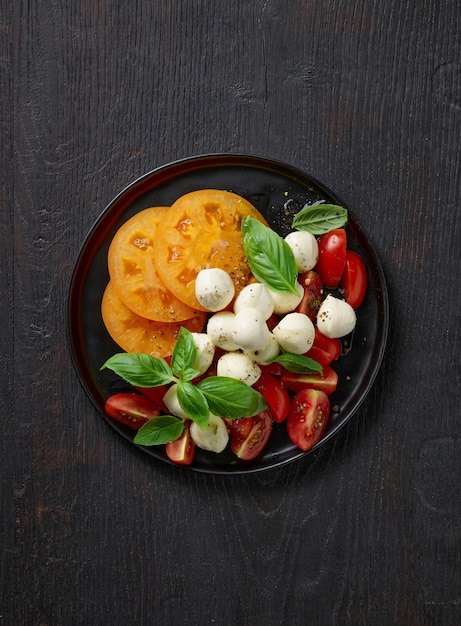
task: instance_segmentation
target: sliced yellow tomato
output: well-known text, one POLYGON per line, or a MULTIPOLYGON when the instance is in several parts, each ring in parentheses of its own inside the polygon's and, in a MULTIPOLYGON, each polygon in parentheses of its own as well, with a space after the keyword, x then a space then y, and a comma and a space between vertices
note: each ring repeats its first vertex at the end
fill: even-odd
POLYGON ((110 278, 114 288, 124 304, 133 311, 142 317, 163 322, 182 321, 194 316, 195 310, 174 296, 161 280, 155 268, 153 257, 153 249, 158 225, 167 211, 169 207, 152 207, 143 210, 136 214, 123 224, 116 233, 110 245, 108 252, 108 266, 110 278))
POLYGON ((138 315, 126 306, 119 297, 111 281, 110 280, 103 294, 101 309, 102 317, 107 330, 114 341, 126 352, 139 352, 159 357, 165 357, 171 355, 181 326, 183 326, 192 332, 202 332, 206 319, 206 313, 198 312, 191 318, 182 322, 157 322, 138 315))
POLYGON ((245 286, 250 276, 250 271, 244 254, 241 221, 244 216, 250 215, 267 225, 266 220, 251 203, 234 193, 213 189, 207 189, 187 193, 174 202, 164 215, 161 225, 157 232, 153 255, 156 268, 161 279, 175 296, 193 309, 204 310, 195 296, 195 279, 200 270, 208 268, 219 268, 229 273, 234 283, 236 294, 245 286))

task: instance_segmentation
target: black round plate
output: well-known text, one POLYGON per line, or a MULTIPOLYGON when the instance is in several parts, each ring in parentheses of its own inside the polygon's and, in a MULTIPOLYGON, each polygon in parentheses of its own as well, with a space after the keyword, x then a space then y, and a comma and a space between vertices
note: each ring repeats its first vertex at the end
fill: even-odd
MULTIPOLYGON (((120 349, 112 340, 105 329, 100 312, 102 294, 108 281, 107 256, 108 247, 117 229, 135 213, 150 206, 170 205, 180 196, 193 190, 215 188, 232 191, 248 199, 263 213, 273 229, 284 237, 289 231, 293 216, 306 204, 321 200, 343 206, 349 210, 348 247, 360 252, 367 265, 369 286, 365 301, 357 312, 357 323, 350 352, 338 360, 334 366, 339 376, 337 391, 330 397, 331 405, 340 407, 339 413, 333 411, 323 437, 313 450, 333 436, 351 417, 365 398, 376 376, 383 357, 388 331, 389 310, 386 286, 379 260, 352 212, 339 198, 317 180, 297 169, 280 162, 253 156, 219 154, 188 158, 159 168, 145 175, 129 186, 112 201, 96 222, 83 244, 74 269, 70 287, 68 306, 68 328, 71 352, 77 374, 90 399, 111 426, 127 439, 133 440, 133 431, 116 423, 104 414, 104 405, 114 382, 114 374, 108 370, 100 370, 103 363, 120 349)), ((198 450, 193 464, 185 469, 218 474, 235 474, 262 471, 292 462, 308 454, 291 444, 283 424, 276 424, 268 446, 260 457, 251 462, 241 461, 227 450, 219 455, 198 450)), ((141 449, 158 459, 171 463, 161 446, 141 449)))

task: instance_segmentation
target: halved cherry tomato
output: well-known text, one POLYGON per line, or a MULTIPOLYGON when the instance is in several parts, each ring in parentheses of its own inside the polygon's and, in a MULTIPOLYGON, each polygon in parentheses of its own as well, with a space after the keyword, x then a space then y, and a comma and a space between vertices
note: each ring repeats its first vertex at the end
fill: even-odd
POLYGON ((265 224, 266 220, 252 204, 243 198, 233 193, 215 189, 205 189, 187 193, 177 199, 167 211, 157 232, 153 254, 156 269, 161 279, 173 294, 192 308, 203 310, 195 295, 195 279, 200 270, 210 267, 219 268, 229 273, 234 283, 236 294, 247 284, 250 274, 243 247, 243 239, 241 231, 241 221, 244 216, 249 215, 265 224))
POLYGON ((246 418, 238 418, 234 419, 230 418, 224 418, 230 435, 243 439, 247 437, 250 432, 253 425, 253 417, 248 417, 246 418))
POLYGON ((195 455, 196 446, 190 434, 190 422, 186 421, 184 424, 184 429, 182 435, 174 441, 167 443, 165 448, 168 458, 177 464, 186 465, 190 465, 194 459, 195 455))
POLYGON ((263 364, 259 364, 260 369, 264 372, 265 372, 274 376, 280 377, 285 370, 285 369, 281 364, 276 362, 271 362, 273 363, 263 364))
POLYGON ((366 294, 367 288, 367 272, 365 264, 361 256, 357 253, 347 249, 346 256, 346 262, 342 278, 342 282, 344 289, 345 300, 355 309, 359 307, 362 303, 366 294))
POLYGON ((320 332, 316 326, 315 333, 314 343, 306 355, 318 362, 323 366, 328 365, 339 357, 341 353, 341 342, 337 339, 327 337, 320 332))
POLYGON ((159 407, 147 398, 138 394, 130 393, 121 393, 110 396, 105 403, 105 411, 107 415, 120 423, 135 429, 139 429, 144 424, 151 419, 158 416, 161 413, 159 407))
POLYGON ((319 273, 321 279, 324 285, 333 288, 338 286, 344 271, 346 260, 346 252, 347 238, 345 229, 333 229, 320 237, 318 241, 319 251, 319 258, 314 270, 319 273))
POLYGON ((319 273, 310 270, 300 275, 298 281, 303 287, 304 291, 302 299, 298 306, 296 308, 296 312, 302 313, 308 316, 313 321, 314 321, 321 303, 323 292, 323 285, 319 273))
POLYGON ((265 410, 252 418, 252 427, 248 435, 244 438, 233 436, 231 439, 231 449, 237 457, 243 460, 251 460, 257 457, 264 449, 270 437, 272 430, 272 417, 269 411, 265 410))
POLYGON ((310 450, 320 439, 323 433, 329 418, 330 408, 330 404, 328 396, 323 391, 312 389, 304 389, 295 396, 293 400, 290 412, 287 419, 287 432, 290 439, 295 445, 305 451, 310 450))
POLYGON ((282 381, 286 388, 292 391, 298 392, 307 388, 321 390, 326 394, 331 394, 336 390, 338 379, 338 374, 329 366, 327 365, 323 367, 323 372, 308 374, 287 372, 282 375, 282 381))
POLYGON ((273 313, 266 321, 267 326, 270 331, 271 331, 277 326, 280 321, 280 317, 277 314, 273 313))
POLYGON ((291 403, 289 395, 282 383, 281 380, 266 372, 262 372, 260 377, 253 387, 263 395, 268 405, 274 419, 278 424, 285 420, 289 412, 291 403))

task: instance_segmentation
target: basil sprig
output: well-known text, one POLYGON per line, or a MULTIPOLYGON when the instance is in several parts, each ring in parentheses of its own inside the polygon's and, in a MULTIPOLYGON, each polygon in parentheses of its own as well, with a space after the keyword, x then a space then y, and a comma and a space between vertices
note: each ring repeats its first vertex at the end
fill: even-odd
POLYGON ((271 229, 250 216, 245 216, 242 221, 242 230, 244 250, 251 271, 258 281, 265 285, 269 289, 276 292, 299 294, 295 287, 298 276, 297 265, 292 251, 286 241, 271 229))
POLYGON ((270 361, 280 364, 287 370, 293 373, 319 373, 323 371, 323 367, 316 361, 310 357, 303 355, 288 353, 283 353, 270 361))
POLYGON ((307 205, 307 203, 294 218, 292 222, 292 228, 298 230, 307 231, 314 235, 321 235, 333 229, 341 228, 348 222, 348 214, 347 210, 340 206, 331 204, 321 204, 307 205))
MULTIPOLYGON (((194 368, 197 352, 192 334, 182 326, 175 345, 170 366, 164 359, 140 353, 123 353, 115 354, 106 361, 101 369, 109 369, 134 386, 147 388, 176 383, 178 401, 185 414, 202 428, 208 427, 210 412, 221 417, 231 418, 252 417, 267 408, 267 403, 259 392, 236 379, 218 376, 207 377, 194 385, 191 381, 200 373, 194 368)), ((180 437, 184 429, 184 419, 170 415, 161 415, 150 420, 141 427, 134 438, 135 443, 146 446, 157 445, 167 443, 180 437)))

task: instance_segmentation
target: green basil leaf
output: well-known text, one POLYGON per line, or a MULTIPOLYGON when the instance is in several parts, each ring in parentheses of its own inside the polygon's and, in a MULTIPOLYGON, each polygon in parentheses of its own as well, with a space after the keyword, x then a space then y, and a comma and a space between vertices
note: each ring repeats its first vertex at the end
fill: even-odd
POLYGON ((322 372, 323 368, 318 362, 311 358, 306 356, 288 353, 284 353, 272 359, 272 362, 276 362, 282 365, 287 370, 294 373, 307 373, 322 372))
POLYGON ((190 380, 199 374, 198 370, 197 370, 192 367, 196 358, 196 346, 191 332, 185 328, 181 326, 172 356, 171 367, 174 374, 180 378, 180 380, 190 380))
POLYGON ((292 222, 292 228, 303 231, 307 231, 314 235, 321 235, 335 228, 342 228, 348 221, 348 211, 341 206, 329 204, 316 204, 314 205, 305 205, 301 210, 294 218, 292 222))
POLYGON ((295 286, 298 275, 296 263, 293 253, 287 242, 274 231, 250 216, 245 216, 242 222, 243 245, 248 264, 254 276, 269 289, 276 292, 291 293, 298 294, 295 286))
POLYGON ((148 446, 164 444, 174 441, 180 437, 184 429, 184 421, 178 418, 170 415, 162 415, 151 419, 140 428, 136 434, 133 441, 139 445, 148 446))
POLYGON ((229 377, 219 376, 212 376, 204 379, 197 384, 197 388, 202 392, 206 399, 211 412, 219 417, 234 418, 247 417, 256 415, 268 407, 264 398, 259 392, 240 381, 229 377))
POLYGON ((170 383, 175 380, 170 367, 164 359, 141 353, 120 353, 114 355, 107 360, 100 369, 109 368, 126 381, 135 386, 146 387, 154 387, 170 383))
POLYGON ((204 395, 198 388, 198 387, 189 382, 178 382, 177 393, 178 401, 181 407, 191 420, 197 423, 201 428, 205 428, 209 422, 209 407, 204 395))

